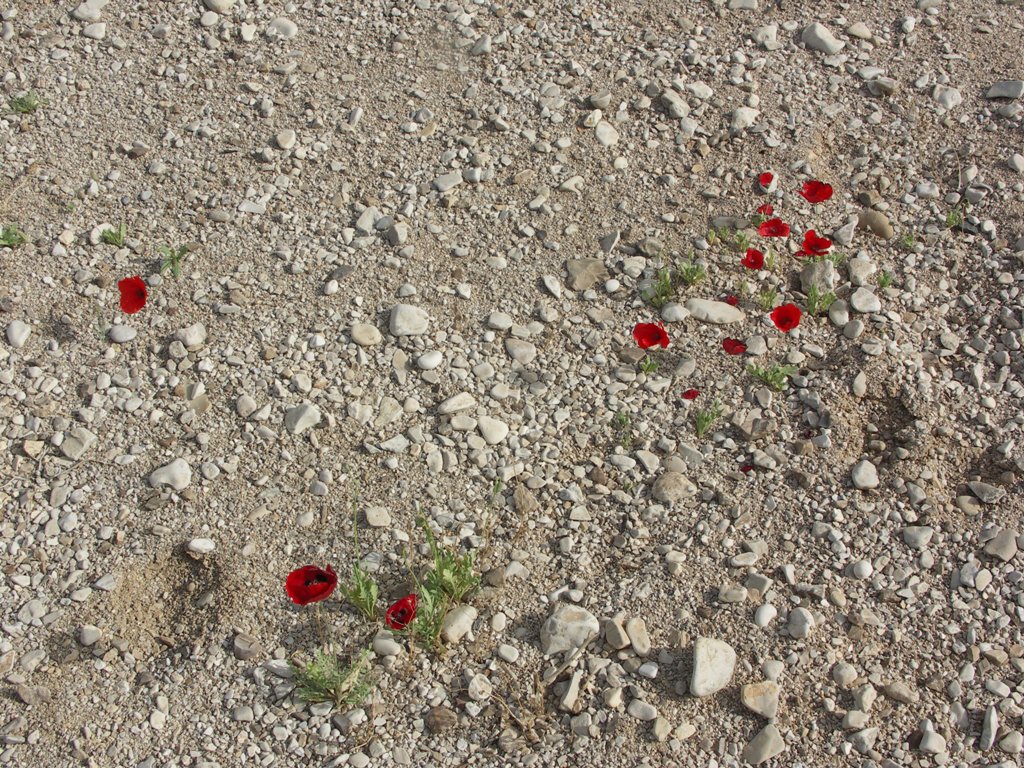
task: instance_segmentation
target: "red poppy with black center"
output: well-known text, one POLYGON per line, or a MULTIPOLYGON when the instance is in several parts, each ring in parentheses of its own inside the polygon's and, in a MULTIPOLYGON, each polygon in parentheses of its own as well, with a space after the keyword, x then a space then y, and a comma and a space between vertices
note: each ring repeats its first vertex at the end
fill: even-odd
POLYGON ((732 355, 739 355, 744 353, 748 350, 746 344, 737 339, 731 338, 725 338, 722 343, 723 348, 726 353, 732 355))
POLYGON ((771 216, 774 212, 773 206, 769 203, 765 203, 760 206, 756 209, 756 213, 761 215, 767 217, 771 216))
POLYGON ((285 583, 285 590, 289 598, 298 605, 303 606, 326 599, 335 590, 337 583, 337 576, 330 565, 323 569, 313 565, 307 565, 291 572, 288 576, 285 583))
POLYGON ((685 400, 691 401, 695 399, 700 395, 700 391, 696 389, 691 388, 686 390, 682 393, 681 397, 685 400))
POLYGON ((664 349, 669 345, 669 338, 663 323, 637 323, 633 330, 633 334, 634 338, 641 349, 647 349, 651 347, 660 345, 664 349))
POLYGON ((816 256, 824 256, 832 246, 832 241, 826 237, 820 236, 813 230, 808 230, 805 234, 802 249, 797 255, 816 256))
POLYGON ((759 175, 758 180, 759 185, 764 188, 769 187, 772 183, 774 179, 774 175, 770 172, 764 172, 759 175))
POLYGON ((778 217, 766 220, 759 225, 758 231, 761 236, 768 237, 784 237, 790 234, 790 226, 784 222, 778 217))
POLYGON ((416 618, 417 598, 415 594, 410 594, 405 597, 397 601, 388 608, 385 615, 385 622, 388 627, 395 630, 405 630, 411 622, 416 618))
POLYGON ((741 261, 741 264, 745 267, 752 270, 759 270, 763 268, 765 259, 763 252, 753 248, 748 248, 745 255, 741 261))
POLYGON ((833 195, 833 188, 829 184, 816 180, 805 182, 799 193, 804 199, 813 204, 821 203, 828 200, 833 195))
POLYGON ((724 302, 732 306, 737 306, 739 302, 739 298, 734 295, 730 294, 724 297, 724 302))
POLYGON ((136 276, 125 278, 118 282, 118 288, 120 292, 120 306, 122 311, 127 314, 134 314, 141 310, 145 305, 147 297, 147 290, 146 285, 140 276, 136 276))
POLYGON ((788 303, 779 306, 772 311, 770 315, 773 322, 779 330, 785 333, 790 331, 798 326, 802 315, 801 310, 794 304, 788 303))

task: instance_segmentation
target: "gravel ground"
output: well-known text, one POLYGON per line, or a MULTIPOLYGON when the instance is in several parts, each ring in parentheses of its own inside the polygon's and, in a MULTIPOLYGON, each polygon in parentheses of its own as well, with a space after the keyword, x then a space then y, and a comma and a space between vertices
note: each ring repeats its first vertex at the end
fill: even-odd
POLYGON ((615 3, 266 2, 262 0, 94 0, 1 5, 0 221, 12 247, 0 247, 0 677, 0 766, 737 766, 1018 766, 1024 742, 1023 452, 1024 18, 1020 1, 881 0, 872 4, 751 0, 615 3), (332 564, 344 580, 358 561, 381 583, 380 609, 407 592, 426 555, 417 510, 446 545, 473 553, 484 586, 451 616, 442 648, 428 651, 365 621, 335 594, 316 612, 290 604, 281 587, 288 572, 307 563, 332 564), (327 643, 345 658, 370 646, 374 691, 361 708, 302 702, 288 662, 327 643), (139 313, 120 312, 118 281, 136 274, 146 282, 149 300, 139 313), (754 210, 767 202, 793 230, 785 239, 760 236, 754 210), (663 321, 670 341, 645 355, 633 338, 634 324, 663 321), (808 229, 832 239, 831 259, 797 257, 808 229), (768 310, 791 302, 804 310, 796 330, 778 331, 768 310), (792 367, 779 391, 746 372, 748 365, 792 367), (832 185, 832 197, 814 205, 797 193, 812 179, 832 185), (703 281, 658 280, 685 262, 703 267, 703 281), (740 265, 748 245, 769 254, 765 270, 740 265), (718 402, 722 416, 700 435, 694 424, 718 402), (160 247, 182 248, 175 276, 160 247))

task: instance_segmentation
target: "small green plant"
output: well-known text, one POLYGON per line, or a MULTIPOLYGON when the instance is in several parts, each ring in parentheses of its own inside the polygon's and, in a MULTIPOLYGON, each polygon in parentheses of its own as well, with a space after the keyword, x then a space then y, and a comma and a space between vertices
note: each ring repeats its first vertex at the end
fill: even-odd
POLYGON ((419 641, 426 645, 437 646, 438 644, 445 616, 451 603, 450 597, 443 593, 434 592, 420 584, 418 590, 418 598, 415 618, 408 628, 419 641))
POLYGON ((966 204, 962 202, 958 204, 946 214, 945 223, 947 229, 952 229, 961 227, 964 221, 966 209, 966 204))
POLYGON ((655 308, 660 309, 664 307, 668 302, 672 296, 673 290, 671 270, 666 266, 658 270, 655 281, 644 298, 655 308))
POLYGON ((893 282, 893 276, 892 272, 888 270, 884 270, 880 275, 878 279, 878 285, 880 289, 885 289, 891 286, 893 282))
POLYGON ((681 261, 678 266, 678 274, 682 282, 688 287, 695 284, 707 276, 706 267, 702 264, 694 262, 692 258, 685 261, 681 261))
POLYGON ((118 247, 123 247, 125 243, 127 234, 126 224, 122 221, 117 229, 106 229, 101 232, 101 239, 104 243, 118 247))
POLYGON ((695 431, 698 438, 703 438, 708 434, 713 426, 722 415, 723 411, 720 403, 716 400, 712 405, 704 409, 697 410, 694 415, 695 425, 695 431))
POLYGON ((492 485, 487 505, 489 509, 493 509, 495 502, 497 498, 504 488, 504 484, 500 477, 495 479, 492 485))
POLYGON ((379 593, 378 585, 373 579, 360 565, 360 551, 358 539, 359 524, 358 515, 358 487, 355 483, 351 505, 353 521, 353 535, 355 558, 352 568, 352 577, 350 585, 340 585, 340 590, 348 602, 354 607, 369 621, 373 621, 377 619, 376 606, 379 593))
POLYGON ((797 367, 792 365, 786 365, 774 364, 769 367, 764 367, 752 364, 747 367, 747 372, 761 381, 775 391, 782 391, 785 387, 789 377, 797 371, 797 367))
POLYGON ((706 239, 709 245, 713 246, 718 239, 718 231, 714 229, 709 230, 705 239, 706 239))
POLYGON ((773 251, 769 251, 765 259, 765 270, 770 271, 774 270, 774 268, 777 262, 777 254, 773 251))
POLYGON ((758 301, 762 309, 767 312, 773 308, 777 299, 777 290, 771 287, 760 292, 758 296, 758 301))
POLYGON ((0 247, 7 247, 12 249, 25 243, 26 239, 24 235, 16 225, 5 225, 0 230, 0 247))
POLYGON ((428 543, 432 564, 424 579, 423 584, 428 592, 447 595, 453 602, 460 602, 479 588, 480 578, 474 571, 474 558, 471 552, 460 554, 453 548, 439 544, 429 526, 425 517, 420 517, 420 524, 428 543))
POLYGON ((157 249, 163 257, 160 269, 161 274, 168 271, 176 278, 180 277, 182 269, 182 263, 184 258, 189 252, 188 247, 183 245, 176 249, 169 246, 161 246, 157 249))
POLYGON ((33 112, 41 106, 42 102, 38 96, 34 91, 30 91, 19 96, 11 98, 9 102, 10 111, 20 114, 29 114, 33 112))
POLYGON ((841 252, 836 251, 825 254, 824 258, 832 263, 837 268, 843 265, 847 259, 846 255, 841 252))
POLYGON ((749 235, 744 231, 737 231, 734 236, 734 248, 738 251, 745 252, 749 246, 750 242, 749 235))
POLYGON ((364 649, 357 660, 350 665, 343 664, 337 655, 320 650, 315 651, 313 660, 307 664, 302 665, 291 662, 297 695, 305 701, 312 703, 330 701, 339 706, 345 705, 353 707, 362 705, 373 690, 373 683, 370 677, 370 650, 364 649))
POLYGON ((628 449, 633 442, 632 427, 631 420, 628 412, 623 410, 618 412, 614 417, 612 422, 616 430, 618 443, 624 449, 628 449))
POLYGON ((640 363, 641 370, 646 374, 650 374, 656 371, 659 366, 656 360, 655 360, 648 355, 640 363))
POLYGON ((807 294, 806 308, 809 314, 813 315, 817 315, 823 312, 827 312, 830 307, 835 301, 837 297, 832 291, 823 293, 813 284, 807 294))
POLYGON ((903 235, 900 240, 900 243, 903 248, 908 251, 912 251, 916 244, 916 239, 912 232, 908 232, 903 235))

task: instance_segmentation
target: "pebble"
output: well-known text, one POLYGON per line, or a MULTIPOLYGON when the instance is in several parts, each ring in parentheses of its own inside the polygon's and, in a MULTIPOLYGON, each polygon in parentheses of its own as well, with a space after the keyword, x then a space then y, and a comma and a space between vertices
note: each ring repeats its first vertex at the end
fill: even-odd
POLYGON ((877 313, 881 311, 881 302, 874 292, 864 287, 860 287, 855 290, 849 299, 849 305, 856 311, 860 313, 877 313))
POLYGON ((950 86, 940 84, 936 84, 933 89, 932 94, 933 100, 942 107, 947 110, 953 109, 961 104, 963 100, 962 95, 958 89, 950 86))
POLYGON ((599 635, 600 629, 598 620, 587 610, 578 606, 563 603, 556 606, 540 628, 541 652, 548 656, 577 649, 585 644, 588 640, 599 635))
POLYGON ((84 27, 82 31, 83 36, 93 40, 100 41, 104 39, 106 35, 106 23, 102 22, 95 22, 84 27))
POLYGON ((863 459, 854 466, 851 472, 851 479, 854 487, 860 490, 869 490, 877 488, 880 483, 875 465, 867 459, 863 459))
POLYGON ((1004 562, 1008 562, 1014 558, 1018 551, 1017 540, 1019 536, 1017 531, 1009 529, 1001 529, 994 537, 987 542, 984 549, 985 553, 998 559, 1004 562))
POLYGON ((664 503, 677 504, 698 494, 698 488, 683 473, 672 471, 665 471, 654 483, 651 493, 655 499, 664 503))
POLYGON ((298 26, 291 20, 285 17, 276 17, 269 22, 266 32, 268 38, 287 40, 294 38, 298 33, 298 26))
POLYGON ((16 349, 20 349, 24 347, 29 337, 31 330, 30 326, 21 320, 14 320, 8 324, 6 331, 6 336, 9 344, 16 349))
POLYGON ((778 615, 777 609, 772 604, 765 604, 760 606, 755 610, 754 619, 756 626, 763 628, 767 627, 778 615))
POLYGON ((787 624, 787 629, 790 635, 796 639, 803 639, 808 637, 815 626, 815 621, 813 615, 805 608, 799 607, 790 611, 787 624))
POLYGON ((69 432, 60 447, 61 452, 66 458, 76 461, 82 459, 87 452, 97 443, 98 439, 97 435, 85 428, 81 427, 76 427, 69 432))
POLYGON ((477 404, 476 400, 469 392, 462 392, 448 398, 439 405, 437 410, 440 415, 449 415, 474 408, 477 404))
POLYGON ((178 458, 153 471, 149 476, 148 481, 152 487, 157 488, 164 486, 168 486, 177 491, 183 490, 191 484, 192 478, 192 468, 183 458, 178 458))
POLYGON ((206 8, 217 13, 224 14, 229 13, 235 4, 236 0, 203 0, 206 8))
POLYGON ((192 350, 197 349, 203 345, 207 338, 207 332, 205 326, 198 322, 194 324, 179 330, 175 334, 175 338, 183 344, 187 349, 192 350))
POLYGON ((626 622, 625 630, 627 635, 635 653, 641 657, 648 656, 651 652, 652 648, 650 639, 645 621, 641 618, 632 618, 626 622))
POLYGON ((243 632, 238 632, 233 639, 233 654, 236 659, 242 661, 251 661, 265 654, 258 640, 253 636, 243 632))
POLYGON ((318 407, 307 403, 291 408, 286 412, 284 422, 285 426, 290 433, 296 435, 301 434, 308 429, 317 426, 321 421, 321 413, 318 407))
POLYGON ((875 235, 883 239, 888 240, 894 236, 894 230, 887 216, 882 212, 875 210, 866 210, 859 213, 857 227, 860 229, 866 229, 875 235))
POLYGON ((95 626, 86 624, 88 625, 82 625, 79 629, 78 638, 81 645, 88 647, 95 645, 103 636, 102 630, 95 626))
POLYGON ((595 130, 595 134, 598 142, 603 146, 613 146, 619 142, 619 133, 611 124, 606 121, 602 120, 597 123, 595 130))
POLYGON ((765 681, 757 683, 745 685, 741 688, 741 702, 749 710, 770 720, 775 718, 778 710, 780 687, 776 681, 765 681))
POLYGON ((379 330, 374 326, 366 323, 354 323, 351 329, 351 335, 354 342, 360 346, 367 347, 379 345, 383 340, 383 336, 379 330))
POLYGON ((463 604, 455 607, 446 615, 442 625, 441 635, 445 642, 451 644, 457 643, 464 637, 470 633, 473 624, 478 616, 477 610, 472 606, 463 604))
POLYGON ((777 727, 773 724, 768 724, 747 744, 742 753, 742 760, 752 765, 758 765, 782 753, 785 749, 785 743, 777 727))
POLYGON ((195 538, 190 540, 187 546, 188 550, 193 553, 199 555, 207 555, 213 553, 216 548, 215 542, 211 539, 207 538, 195 538))
POLYGON ((118 344, 128 343, 137 337, 137 330, 131 326, 121 325, 112 325, 108 332, 108 336, 111 341, 118 344))
POLYGON ((397 304, 391 309, 389 324, 390 333, 395 336, 418 336, 427 332, 430 319, 428 314, 421 308, 406 304, 397 304))
POLYGON ((502 421, 488 416, 482 416, 478 418, 477 426, 481 435, 488 445, 496 445, 505 440, 509 433, 510 429, 509 425, 502 421))
POLYGON ((712 638, 700 637, 694 642, 694 661, 689 693, 698 697, 710 696, 727 686, 731 681, 736 663, 736 651, 725 641, 712 638))
POLYGON ((742 322, 745 318, 745 312, 725 302, 695 298, 686 300, 684 307, 697 320, 718 325, 725 325, 742 322))
POLYGON ((801 40, 810 49, 830 55, 834 55, 838 53, 845 47, 845 43, 838 41, 826 27, 819 23, 813 23, 805 27, 801 35, 801 40))
POLYGON ((652 721, 658 717, 658 711, 653 705, 640 699, 633 699, 627 707, 627 713, 631 716, 639 720, 647 722, 652 721))

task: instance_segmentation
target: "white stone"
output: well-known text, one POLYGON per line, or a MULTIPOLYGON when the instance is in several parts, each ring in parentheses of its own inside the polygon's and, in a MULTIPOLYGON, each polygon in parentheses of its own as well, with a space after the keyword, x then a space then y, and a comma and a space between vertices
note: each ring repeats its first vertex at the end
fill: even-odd
POLYGON ((96 22, 87 25, 82 31, 83 36, 90 39, 99 41, 104 39, 106 34, 106 23, 102 22, 96 22))
POLYGON ((478 420, 477 427, 486 442, 490 445, 495 445, 503 441, 510 431, 509 425, 497 419, 487 416, 481 416, 478 420))
POLYGON ((285 17, 275 17, 268 25, 266 33, 268 38, 288 40, 295 37, 298 32, 298 27, 294 22, 285 17))
POLYGON ((137 337, 137 331, 134 327, 118 324, 110 327, 108 331, 108 337, 112 342, 120 344, 128 343, 137 337))
POLYGON ((379 330, 374 326, 367 323, 354 323, 351 329, 351 335, 354 342, 360 346, 365 347, 379 345, 383 340, 383 336, 379 330))
POLYGON ((438 407, 438 413, 442 415, 448 415, 470 409, 476 406, 476 399, 469 393, 463 392, 455 395, 445 400, 438 407))
POLYGON ((807 637, 815 626, 814 616, 806 608, 798 607, 791 611, 788 618, 787 628, 791 636, 796 639, 803 639, 807 637))
POLYGON ((296 145, 297 135, 295 131, 291 129, 285 129, 276 134, 275 138, 275 142, 280 149, 285 150, 290 150, 296 145))
POLYGON ((743 311, 725 302, 696 298, 690 298, 685 303, 685 307, 692 316, 701 321, 719 325, 731 324, 741 322, 746 318, 743 311))
POLYGON ((224 14, 230 11, 237 0, 204 0, 205 7, 210 10, 219 13, 224 14))
POLYGON ((175 334, 175 338, 183 344, 186 348, 191 349, 197 348, 206 342, 207 332, 205 326, 200 321, 194 324, 179 330, 175 334))
POLYGON ((851 472, 851 477, 854 487, 860 490, 869 490, 877 488, 880 483, 875 465, 867 459, 863 459, 854 466, 851 472))
POLYGON ((600 120, 595 129, 595 134, 599 143, 604 146, 613 146, 619 142, 619 134, 615 127, 606 121, 600 120))
POLYGON ((153 471, 149 477, 149 482, 152 487, 169 486, 175 490, 183 490, 191 483, 192 473, 190 465, 183 459, 179 458, 153 471))
POLYGON ((728 685, 732 678, 736 662, 736 651, 726 642, 712 638, 699 637, 694 644, 694 663, 690 686, 690 694, 699 697, 710 696, 728 685))
POLYGON ((802 42, 810 49, 830 55, 835 55, 845 47, 846 44, 836 39, 828 29, 819 23, 813 23, 805 27, 801 35, 802 42))
POLYGON ((542 654, 551 655, 577 649, 593 637, 599 635, 600 627, 597 618, 581 607, 561 602, 553 611, 540 628, 540 637, 542 654))
POLYGON ((462 604, 457 606, 449 611, 442 624, 441 636, 444 641, 451 644, 458 642, 469 633, 478 614, 474 607, 462 604))
POLYGON ((426 333, 430 319, 428 314, 421 308, 406 304, 398 304, 393 307, 390 315, 389 326, 390 333, 395 336, 414 336, 426 333))
POLYGON ((190 540, 187 546, 188 550, 194 554, 203 555, 211 554, 216 548, 215 542, 211 539, 207 538, 195 538, 190 540))
POLYGON ((30 326, 21 320, 13 320, 8 326, 6 330, 7 340, 12 347, 19 349, 23 347, 27 341, 31 331, 30 326))

